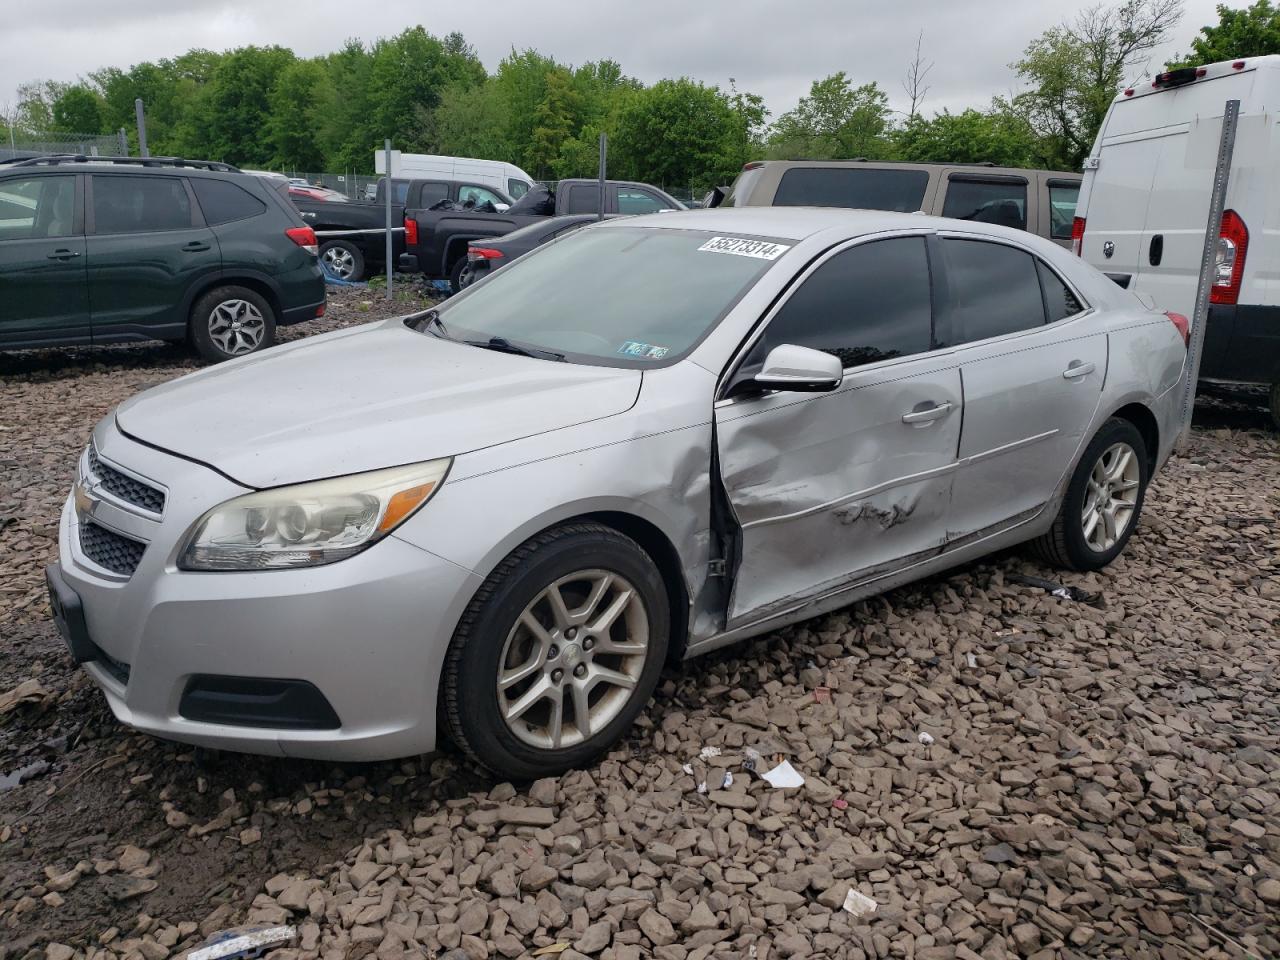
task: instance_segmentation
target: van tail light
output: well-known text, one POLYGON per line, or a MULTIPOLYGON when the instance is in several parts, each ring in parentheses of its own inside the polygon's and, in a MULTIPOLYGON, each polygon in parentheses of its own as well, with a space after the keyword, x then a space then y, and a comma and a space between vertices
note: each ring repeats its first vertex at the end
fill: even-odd
POLYGON ((1249 236, 1245 223, 1234 210, 1228 210, 1223 213, 1215 260, 1214 280, 1210 292, 1210 303, 1232 305, 1237 303, 1240 291, 1247 252, 1249 236))
POLYGON ((503 252, 493 248, 473 247, 469 247, 467 253, 467 258, 470 262, 494 260, 504 258, 503 252))
POLYGON ((1074 217, 1072 222, 1071 239, 1071 250, 1074 255, 1081 257, 1082 253, 1083 240, 1086 224, 1086 219, 1081 217, 1074 217))
POLYGON ((1184 315, 1173 312, 1167 312, 1165 314, 1177 329, 1184 341, 1184 345, 1189 345, 1190 333, 1190 327, 1188 319, 1184 315))
POLYGON ((313 229, 309 226, 288 228, 285 233, 293 242, 314 256, 318 256, 318 239, 313 229))

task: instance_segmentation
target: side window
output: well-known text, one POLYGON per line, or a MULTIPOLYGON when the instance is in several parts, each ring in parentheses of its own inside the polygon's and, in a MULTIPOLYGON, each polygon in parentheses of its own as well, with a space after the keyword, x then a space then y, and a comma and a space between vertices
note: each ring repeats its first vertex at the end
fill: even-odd
POLYGON ((507 182, 507 193, 513 200, 517 200, 528 192, 529 185, 523 181, 509 178, 507 182))
POLYGON ((221 180, 193 178, 191 183, 207 224, 212 226, 253 217, 262 214, 266 209, 265 204, 236 184, 221 180))
POLYGON ((1027 226, 1027 186, 1025 181, 982 181, 953 177, 949 181, 942 216, 1015 228, 1025 230, 1027 226))
POLYGON ((950 295, 953 338, 955 344, 972 342, 1041 326, 1045 323, 1045 311, 1035 259, 1029 253, 1004 244, 962 239, 946 239, 942 241, 946 253, 947 272, 950 295))
POLYGON ((929 268, 924 238, 906 237, 871 242, 842 251, 824 263, 797 289, 776 314, 751 352, 746 366, 759 366, 773 347, 787 343, 819 349, 839 357, 846 368, 928 351, 931 339, 931 296, 929 268))
POLYGON ((422 182, 419 192, 419 202, 423 208, 428 208, 442 200, 448 199, 449 191, 449 185, 442 182, 422 182))
POLYGON ((1052 323, 1058 320, 1075 315, 1084 309, 1080 301, 1055 273, 1042 262, 1037 260, 1037 267, 1044 296, 1047 322, 1052 323))
POLYGON ((55 238, 71 236, 74 228, 75 198, 75 177, 68 175, 41 176, 0 180, 0 240, 21 239, 55 238))
POLYGON ((472 200, 477 205, 489 202, 495 205, 505 202, 498 195, 485 188, 473 185, 466 185, 459 188, 459 202, 464 203, 472 200))
POLYGON ((653 213, 663 209, 667 209, 667 205, 654 196, 645 191, 634 188, 618 188, 618 213, 625 215, 636 215, 653 213))
POLYGON ((562 212, 572 214, 579 213, 597 213, 599 208, 599 189, 597 185, 584 185, 580 184, 570 186, 567 208, 562 212))
POLYGON ((1050 238, 1055 239, 1071 240, 1072 224, 1077 204, 1080 187, 1079 183, 1050 182, 1048 186, 1050 215, 1050 238))
POLYGON ((94 231, 97 235, 148 232, 185 229, 192 227, 191 207, 182 177, 115 176, 93 175, 93 192, 94 231))

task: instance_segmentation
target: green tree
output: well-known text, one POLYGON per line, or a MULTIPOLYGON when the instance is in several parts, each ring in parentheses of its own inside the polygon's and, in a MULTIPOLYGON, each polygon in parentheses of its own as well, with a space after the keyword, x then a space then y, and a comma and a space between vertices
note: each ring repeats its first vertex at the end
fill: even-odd
POLYGON ((321 171, 326 165, 325 151, 319 134, 334 98, 327 71, 318 60, 298 60, 284 67, 270 96, 270 117, 267 128, 273 149, 272 166, 280 170, 321 171))
POLYGON ((1115 7, 1094 6, 1080 13, 1075 20, 1051 28, 1027 46, 1020 60, 1011 65, 1032 88, 1014 99, 1044 144, 1044 153, 1050 165, 1064 169, 1077 169, 1089 152, 1106 112, 1129 71, 1138 65, 1143 55, 1162 43, 1182 15, 1182 0, 1126 0, 1115 7))
POLYGON ((210 158, 247 166, 270 165, 274 151, 267 131, 271 114, 273 93, 282 72, 295 61, 292 51, 278 46, 262 47, 249 46, 233 50, 217 65, 211 81, 200 96, 189 105, 187 119, 193 122, 185 126, 183 138, 194 153, 210 158))
POLYGON ((1280 6, 1273 5, 1269 0, 1258 0, 1253 5, 1243 9, 1231 9, 1222 3, 1217 6, 1219 24, 1202 26, 1199 35, 1192 40, 1192 50, 1185 61, 1189 63, 1205 64, 1280 53, 1280 6))
POLYGON ((328 77, 328 86, 333 92, 333 100, 316 133, 323 146, 329 170, 351 170, 370 174, 373 170, 373 151, 378 144, 370 142, 368 130, 371 92, 370 84, 372 57, 370 51, 357 39, 348 39, 341 49, 323 58, 322 63, 328 77))
POLYGON ((952 163, 974 163, 989 162, 1001 166, 1025 167, 1037 165, 1039 160, 1038 147, 1035 134, 1026 118, 1010 108, 1007 102, 997 99, 988 111, 979 111, 971 108, 955 114, 945 110, 928 119, 919 114, 911 117, 895 135, 898 159, 916 162, 952 163))
POLYGON ((69 85, 55 81, 32 81, 19 85, 17 91, 18 97, 15 126, 20 129, 32 132, 44 132, 52 130, 55 124, 53 110, 54 104, 65 91, 69 85))
POLYGON ((420 126, 427 127, 427 131, 420 133, 420 138, 431 140, 442 154, 500 160, 517 163, 524 160, 519 151, 512 148, 506 137, 508 122, 508 106, 496 84, 491 80, 478 86, 450 86, 442 92, 440 105, 433 111, 421 109, 419 113, 420 126))
POLYGON ((52 118, 54 128, 60 132, 70 132, 84 134, 98 134, 103 132, 103 113, 101 99, 95 92, 83 85, 78 84, 66 88, 52 104, 52 118))
POLYGON ((573 87, 568 70, 558 69, 548 73, 545 79, 545 92, 533 113, 534 124, 526 154, 528 162, 526 170, 538 179, 545 179, 552 175, 553 167, 561 153, 562 146, 573 137, 575 130, 579 127, 582 107, 581 98, 573 87))
POLYGON ((613 148, 633 177, 665 187, 702 189, 725 180, 733 168, 724 150, 733 130, 734 120, 727 97, 717 87, 709 87, 687 78, 661 80, 631 97, 621 111, 613 148))
POLYGON ((809 95, 801 99, 795 108, 777 119, 769 139, 769 155, 776 158, 795 157, 810 157, 818 159, 868 157, 881 158, 888 154, 889 109, 887 96, 874 81, 855 88, 842 70, 811 85, 809 95))
POLYGON ((764 137, 769 113, 762 97, 756 94, 738 91, 734 78, 730 78, 730 89, 727 99, 730 111, 731 120, 725 143, 725 162, 731 169, 734 176, 744 163, 762 156, 765 151, 764 137))
POLYGON ((440 103, 443 90, 454 85, 471 86, 484 81, 485 72, 474 52, 459 35, 451 35, 443 41, 429 34, 420 25, 406 30, 391 40, 379 40, 373 47, 367 101, 369 120, 361 126, 367 152, 379 147, 384 139, 390 137, 398 148, 409 149, 432 146, 411 140, 413 132, 422 129, 418 117, 418 107, 433 111, 440 103))

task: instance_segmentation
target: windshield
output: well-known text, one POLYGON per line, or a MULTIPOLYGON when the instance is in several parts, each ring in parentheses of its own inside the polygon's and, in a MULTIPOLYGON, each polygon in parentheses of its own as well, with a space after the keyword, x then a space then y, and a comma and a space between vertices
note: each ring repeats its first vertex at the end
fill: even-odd
POLYGON ((791 242, 753 237, 725 237, 702 231, 630 227, 579 230, 520 259, 439 310, 451 338, 485 344, 494 338, 559 354, 572 361, 614 366, 643 367, 676 360, 690 350, 717 322, 766 269, 789 248, 791 242))

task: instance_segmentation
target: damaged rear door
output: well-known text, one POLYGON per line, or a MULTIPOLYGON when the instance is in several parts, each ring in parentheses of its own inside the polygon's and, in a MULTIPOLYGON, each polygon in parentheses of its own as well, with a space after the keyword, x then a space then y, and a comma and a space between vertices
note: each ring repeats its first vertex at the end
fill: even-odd
POLYGON ((726 622, 728 630, 791 609, 849 583, 939 552, 944 542, 961 424, 962 388, 957 361, 949 354, 933 352, 932 293, 925 237, 912 235, 845 245, 813 266, 777 310, 724 386, 732 398, 716 403, 717 442, 722 483, 740 528, 740 548, 726 622), (738 393, 739 385, 757 373, 770 349, 783 344, 796 344, 836 354, 846 367, 843 384, 832 393, 738 393))

